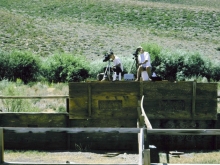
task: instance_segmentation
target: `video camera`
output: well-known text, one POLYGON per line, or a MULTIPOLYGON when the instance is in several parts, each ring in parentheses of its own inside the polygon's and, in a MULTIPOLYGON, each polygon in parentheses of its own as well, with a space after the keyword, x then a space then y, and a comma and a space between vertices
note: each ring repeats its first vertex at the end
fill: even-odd
POLYGON ((134 57, 138 57, 138 54, 137 49, 133 54, 134 57))
POLYGON ((104 56, 103 62, 106 62, 110 60, 110 54, 106 53, 104 56))
POLYGON ((105 54, 104 57, 103 62, 106 62, 110 60, 110 56, 114 54, 112 50, 110 50, 110 52, 105 54))

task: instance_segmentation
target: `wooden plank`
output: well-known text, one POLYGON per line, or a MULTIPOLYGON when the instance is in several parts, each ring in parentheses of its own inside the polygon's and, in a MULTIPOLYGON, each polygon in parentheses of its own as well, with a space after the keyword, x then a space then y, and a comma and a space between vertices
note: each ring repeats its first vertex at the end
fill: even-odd
MULTIPOLYGON (((104 94, 102 93, 98 95, 93 95, 92 93, 92 101, 91 110, 92 116, 91 116, 93 119, 110 118, 114 117, 115 119, 120 118, 124 118, 126 117, 132 119, 132 118, 136 118, 137 120, 137 114, 135 110, 137 107, 137 96, 132 95, 128 95, 127 92, 124 96, 122 93, 116 93, 112 92, 112 93, 104 94)), ((83 96, 85 97, 71 98, 70 99, 70 109, 69 118, 72 119, 85 119, 90 118, 87 108, 87 96, 83 96)))
POLYGON ((71 134, 71 137, 72 141, 77 142, 82 142, 80 143, 87 142, 105 142, 107 143, 112 142, 116 141, 115 142, 119 141, 129 143, 135 142, 137 139, 137 135, 135 134, 121 133, 79 133, 75 134, 71 134))
POLYGON ((132 134, 139 133, 140 131, 140 129, 136 128, 96 128, 92 127, 84 128, 57 128, 53 127, 49 128, 35 128, 17 127, 5 127, 3 128, 5 133, 13 133, 11 132, 18 133, 41 133, 54 132, 71 133, 134 133, 132 134))
POLYGON ((67 149, 66 142, 67 144, 67 134, 65 133, 48 132, 41 134, 43 133, 33 133, 35 134, 27 133, 22 133, 18 134, 13 132, 5 132, 5 148, 8 149, 12 149, 25 150, 23 149, 32 150, 52 150, 56 149, 65 150, 67 149))
POLYGON ((145 97, 145 99, 143 103, 143 107, 145 110, 149 119, 191 119, 191 104, 192 100, 190 99, 180 100, 182 99, 170 99, 172 100, 166 99, 150 99, 145 97))
POLYGON ((0 128, 0 163, 3 163, 4 161, 4 135, 3 128, 0 128))
POLYGON ((143 160, 143 156, 144 142, 144 132, 142 127, 140 130, 140 134, 139 139, 140 137, 139 142, 138 150, 139 152, 139 165, 142 165, 143 163, 142 164, 143 160))
POLYGON ((144 115, 144 120, 146 125, 148 129, 152 129, 152 126, 147 116, 143 107, 143 104, 144 96, 142 96, 141 103, 141 110, 143 117, 144 115))
POLYGON ((143 82, 143 95, 144 95, 146 99, 150 99, 154 98, 155 99, 174 98, 178 99, 181 96, 183 96, 188 99, 191 98, 192 98, 192 88, 193 82, 188 82, 182 83, 176 82, 178 83, 169 82, 159 81, 157 82, 149 83, 143 82))
POLYGON ((192 113, 191 116, 192 114, 192 119, 196 118, 195 117, 195 111, 196 97, 196 81, 193 82, 193 87, 192 100, 192 113))
POLYGON ((88 115, 91 116, 92 110, 91 112, 92 106, 92 100, 91 87, 90 83, 88 83, 88 115))
POLYGON ((196 87, 196 91, 197 97, 198 99, 202 98, 207 99, 217 99, 218 91, 218 83, 197 83, 196 87))
MULTIPOLYGON (((32 163, 16 162, 8 162, 6 163, 1 164, 4 165, 39 165, 39 163, 32 163)), ((63 165, 67 163, 65 163, 40 163, 40 165, 63 165)), ((164 163, 167 165, 202 165, 200 164, 176 164, 164 163)), ((79 163, 81 164, 73 163, 75 164, 71 163, 68 163, 68 165, 90 165, 92 164, 84 163, 79 163)), ((125 164, 124 163, 120 164, 115 163, 113 164, 105 164, 101 163, 103 164, 96 164, 99 165, 128 165, 127 163, 125 164)), ((163 165, 160 163, 151 163, 151 165, 163 165)), ((207 165, 220 165, 218 164, 204 164, 207 165)), ((128 164, 131 165, 140 165, 136 163, 134 164, 128 164)))
POLYGON ((216 99, 197 99, 196 101, 195 118, 195 119, 200 120, 217 120, 217 104, 216 99))
POLYGON ((74 116, 74 118, 82 118, 89 117, 88 110, 88 101, 87 103, 88 99, 86 94, 85 96, 76 98, 70 98, 69 107, 70 110, 68 111, 70 111, 69 114, 70 115, 74 116))
MULTIPOLYGON (((125 91, 129 93, 131 92, 135 92, 135 93, 139 94, 139 83, 137 82, 126 82, 120 81, 118 82, 108 82, 104 83, 98 82, 90 82, 91 87, 93 90, 93 94, 98 94, 104 91, 108 93, 107 96, 109 95, 109 91, 110 93, 114 91, 123 92, 125 91)), ((69 83, 69 97, 74 97, 82 95, 80 96, 82 96, 86 94, 87 92, 87 83, 69 83)))
POLYGON ((70 97, 67 95, 57 95, 55 96, 56 95, 47 96, 49 95, 45 96, 4 96, 0 95, 0 99, 64 99, 70 97))
MULTIPOLYGON (((88 163, 79 163, 81 164, 73 163, 69 162, 71 163, 37 163, 23 162, 6 162, 0 165, 65 165, 63 164, 68 165, 92 165, 88 163)), ((107 163, 109 164, 105 164, 101 163, 103 164, 96 164, 99 165, 128 165, 127 163, 125 164, 124 163, 120 164, 116 163, 112 164, 107 163)), ((136 163, 134 164, 128 164, 131 165, 139 165, 136 163)))
POLYGON ((110 119, 103 118, 99 118, 101 119, 80 119, 70 120, 70 127, 126 127, 124 128, 129 127, 134 127, 135 129, 136 125, 137 118, 133 119, 126 119, 128 118, 119 119, 113 118, 115 119, 109 118, 110 119))
POLYGON ((150 165, 151 164, 150 155, 150 149, 145 149, 144 152, 144 165, 150 165))
POLYGON ((133 109, 125 109, 125 108, 119 111, 112 111, 108 110, 104 111, 100 111, 94 110, 91 117, 89 117, 87 111, 86 112, 84 111, 77 111, 73 113, 70 113, 69 116, 70 119, 103 119, 101 118, 109 119, 122 119, 122 120, 126 118, 129 119, 137 119, 137 113, 134 113, 135 110, 133 109))
POLYGON ((90 150, 103 150, 107 151, 112 150, 118 151, 120 150, 135 151, 135 152, 137 151, 137 147, 138 145, 137 140, 132 142, 128 142, 124 141, 115 140, 113 141, 107 141, 109 142, 103 141, 98 142, 96 141, 88 141, 84 142, 80 141, 77 142, 73 141, 75 143, 72 143, 71 148, 71 150, 79 150, 79 146, 83 146, 81 148, 85 150, 85 149, 90 150))
MULTIPOLYGON (((3 127, 4 133, 13 133, 11 132, 18 133, 45 133, 49 132, 76 133, 128 133, 135 134, 140 133, 140 129, 138 128, 96 128, 92 127, 84 128, 57 128, 53 127, 49 128, 35 128, 17 127, 3 127)), ((172 135, 220 135, 220 129, 148 129, 147 133, 149 134, 153 134, 172 135)))
POLYGON ((87 95, 88 93, 87 83, 69 83, 69 97, 72 98, 76 98, 78 97, 87 95))
POLYGON ((151 129, 153 130, 148 130, 147 132, 148 134, 161 135, 220 135, 220 129, 151 129))
POLYGON ((8 113, 0 113, 0 127, 6 127, 4 126, 11 127, 65 127, 67 126, 68 114, 66 113, 20 113, 10 113, 6 112, 8 113))

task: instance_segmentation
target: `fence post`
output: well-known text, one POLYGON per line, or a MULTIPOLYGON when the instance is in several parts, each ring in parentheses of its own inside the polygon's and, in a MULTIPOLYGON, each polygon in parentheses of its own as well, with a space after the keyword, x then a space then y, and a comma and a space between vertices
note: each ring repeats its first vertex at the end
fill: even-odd
POLYGON ((144 152, 144 165, 150 165, 151 164, 150 159, 150 149, 145 149, 144 152))
POLYGON ((0 163, 1 165, 4 161, 4 137, 3 128, 0 128, 0 163))

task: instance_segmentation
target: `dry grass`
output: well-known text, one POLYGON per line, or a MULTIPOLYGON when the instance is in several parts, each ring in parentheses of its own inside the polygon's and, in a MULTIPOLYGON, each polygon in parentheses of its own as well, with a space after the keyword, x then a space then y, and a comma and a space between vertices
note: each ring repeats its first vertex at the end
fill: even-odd
MULTIPOLYGON (((108 163, 125 163, 129 164, 134 163, 138 163, 138 154, 136 153, 122 152, 109 152, 109 153, 98 151, 100 152, 79 152, 75 151, 71 152, 67 151, 54 152, 28 151, 14 151, 6 150, 5 155, 4 153, 4 158, 6 162, 22 162, 55 163, 65 163, 68 161, 71 163, 91 163, 95 164, 108 163)), ((220 152, 216 151, 214 152, 205 152, 197 153, 199 152, 186 153, 182 155, 179 157, 171 157, 170 155, 169 161, 170 163, 175 164, 218 164, 220 161, 220 152)), ((164 153, 160 153, 160 163, 167 163, 166 154, 164 153)))
MULTIPOLYGON (((5 81, 1 81, 0 84, 0 91, 1 95, 6 96, 51 96, 68 95, 69 93, 68 84, 62 83, 52 84, 40 82, 34 84, 26 85, 25 84, 16 82, 16 83, 5 81)), ((1 99, 0 102, 0 110, 4 112, 66 112, 66 100, 62 98, 60 99, 1 99)))

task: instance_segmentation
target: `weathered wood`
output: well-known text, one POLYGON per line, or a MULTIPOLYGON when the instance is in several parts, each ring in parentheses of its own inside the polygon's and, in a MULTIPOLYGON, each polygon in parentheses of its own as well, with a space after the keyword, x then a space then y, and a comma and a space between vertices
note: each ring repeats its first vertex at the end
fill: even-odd
POLYGON ((195 116, 195 112, 196 98, 196 81, 193 82, 193 87, 192 100, 192 113, 191 116, 192 114, 192 118, 193 120, 195 116))
POLYGON ((146 132, 148 132, 148 134, 161 135, 220 135, 220 129, 150 129, 146 132))
POLYGON ((144 152, 144 165, 150 165, 151 164, 150 155, 150 149, 145 149, 144 152))
POLYGON ((144 130, 142 127, 140 130, 140 135, 139 133, 140 137, 139 135, 140 140, 139 138, 139 144, 138 148, 139 152, 139 165, 142 165, 143 163, 143 157, 144 143, 144 130))
POLYGON ((138 88, 139 84, 135 82, 134 83, 118 82, 109 82, 105 83, 95 82, 88 83, 69 83, 70 88, 69 92, 70 98, 70 110, 69 119, 82 119, 93 118, 91 119, 113 118, 115 119, 120 118, 137 119, 137 113, 134 111, 137 107, 137 101, 139 92, 138 88), (89 87, 86 86, 89 84, 89 87))
MULTIPOLYGON (((92 111, 91 114, 91 118, 95 119, 110 118, 114 117, 114 119, 120 118, 124 118, 137 119, 137 112, 135 112, 136 107, 137 109, 137 96, 134 96, 126 94, 119 93, 114 95, 106 94, 99 94, 101 95, 92 94, 92 102, 91 107, 92 111)), ((72 119, 85 119, 90 118, 87 107, 87 95, 84 96, 76 98, 70 98, 70 111, 69 118, 72 119)))
POLYGON ((92 98, 91 87, 90 83, 88 83, 88 115, 91 116, 92 102, 92 98))
MULTIPOLYGON (((63 163, 40 163, 40 165, 65 165, 63 164, 70 165, 90 165, 92 164, 84 163, 79 163, 81 164, 73 163, 75 164, 71 163, 67 163, 69 164, 63 163)), ((39 165, 39 163, 30 163, 14 162, 9 162, 1 164, 2 165, 39 165)), ((176 164, 164 163, 167 165, 202 165, 200 164, 176 164)), ((99 165, 128 165, 127 163, 125 164, 124 163, 120 164, 115 163, 113 164, 96 164, 99 165)), ((163 165, 163 163, 149 163, 152 165, 163 165)), ((218 164, 204 164, 207 165, 220 165, 218 164)), ((131 165, 140 165, 136 163, 134 164, 128 164, 131 165)))
MULTIPOLYGON (((77 133, 129 133, 133 134, 140 133, 140 129, 138 128, 96 128, 92 127, 84 128, 51 128, 53 127, 47 128, 35 128, 17 127, 2 127, 5 133, 12 133, 10 132, 17 133, 46 133, 51 132, 74 133, 72 134, 77 133)), ((145 129, 148 130, 148 134, 152 134, 173 135, 220 135, 220 129, 145 129)))
POLYGON ((0 94, 0 99, 62 99, 69 98, 69 96, 67 95, 61 95, 53 96, 55 95, 47 96, 49 95, 45 96, 1 96, 0 94))
POLYGON ((144 96, 145 94, 144 108, 147 107, 148 117, 150 119, 184 119, 207 120, 217 120, 217 83, 207 83, 185 82, 179 82, 175 83, 169 82, 154 82, 156 83, 152 83, 144 84, 144 96))
POLYGON ((143 117, 144 115, 144 120, 146 125, 148 129, 152 129, 152 126, 147 116, 143 107, 143 104, 144 96, 143 94, 141 101, 141 110, 143 117))
POLYGON ((3 128, 0 128, 0 164, 4 162, 4 135, 3 128))
MULTIPOLYGON (((33 163, 19 162, 7 162, 0 164, 1 165, 65 165, 63 164, 68 165, 90 165, 92 164, 84 163, 78 163, 80 164, 74 163, 33 163)), ((120 164, 115 163, 113 164, 105 164, 101 163, 103 164, 96 164, 99 165, 128 165, 127 163, 125 164, 124 163, 120 164)), ((134 164, 128 164, 131 165, 139 165, 136 163, 134 164)))
POLYGON ((19 133, 43 133, 54 132, 71 133, 130 133, 135 134, 140 132, 140 129, 138 128, 93 128, 73 128, 51 128, 53 127, 47 128, 35 128, 17 127, 3 127, 4 132, 7 133, 12 133, 10 132, 19 133))
POLYGON ((80 119, 70 120, 70 127, 126 127, 124 128, 134 127, 135 129, 136 125, 137 118, 133 119, 123 118, 119 118, 121 119, 114 118, 114 120, 111 118, 104 118, 100 119, 80 119))
POLYGON ((23 112, 17 113, 10 113, 6 112, 6 113, 1 112, 0 115, 0 127, 66 127, 67 125, 68 118, 68 113, 21 113, 23 112))

